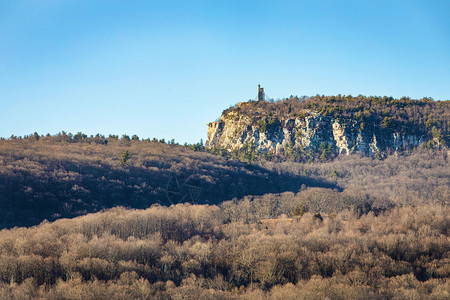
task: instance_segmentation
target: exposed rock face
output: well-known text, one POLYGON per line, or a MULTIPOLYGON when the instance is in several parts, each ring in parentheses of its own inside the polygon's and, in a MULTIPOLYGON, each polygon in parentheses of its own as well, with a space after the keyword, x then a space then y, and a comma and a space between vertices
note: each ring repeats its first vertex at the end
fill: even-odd
POLYGON ((426 137, 413 135, 408 135, 401 132, 382 130, 370 124, 362 124, 356 120, 338 119, 331 117, 325 117, 314 111, 305 110, 303 117, 280 119, 261 118, 258 121, 232 111, 226 115, 222 115, 219 120, 208 124, 208 139, 205 146, 209 149, 223 148, 229 151, 242 148, 245 144, 253 144, 260 153, 269 152, 281 154, 289 148, 301 147, 307 150, 311 149, 315 151, 322 147, 331 145, 333 150, 337 154, 343 154, 362 153, 368 155, 372 155, 379 151, 383 151, 388 148, 396 150, 416 147, 425 141, 426 137))

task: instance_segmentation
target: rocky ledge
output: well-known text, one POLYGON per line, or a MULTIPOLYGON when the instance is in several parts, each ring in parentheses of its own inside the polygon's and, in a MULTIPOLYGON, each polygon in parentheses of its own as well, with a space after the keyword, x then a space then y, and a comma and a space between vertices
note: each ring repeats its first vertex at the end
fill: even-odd
MULTIPOLYGON (((296 118, 272 118, 268 116, 263 116, 259 118, 250 117, 244 114, 240 114, 238 110, 233 110, 221 116, 219 120, 208 124, 208 139, 206 143, 206 149, 225 149, 229 152, 240 149, 247 145, 251 145, 260 153, 270 153, 281 155, 293 149, 299 149, 315 152, 326 148, 338 155, 348 155, 354 153, 359 153, 372 156, 378 152, 390 149, 397 151, 403 149, 410 149, 418 146, 427 140, 426 136, 410 134, 390 129, 386 130, 372 124, 366 124, 353 119, 337 118, 329 116, 324 116, 317 112, 310 110, 305 110, 296 118)), ((244 105, 246 103, 239 103, 237 107, 244 105)))

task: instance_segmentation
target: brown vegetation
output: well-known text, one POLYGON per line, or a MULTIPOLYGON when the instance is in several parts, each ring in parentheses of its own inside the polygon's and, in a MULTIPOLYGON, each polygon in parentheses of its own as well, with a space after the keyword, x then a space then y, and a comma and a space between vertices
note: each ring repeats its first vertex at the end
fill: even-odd
MULTIPOLYGON (((392 155, 383 160, 379 160, 368 157, 354 155, 340 157, 334 161, 323 163, 309 163, 305 164, 286 161, 281 163, 263 162, 258 163, 264 168, 280 174, 300 174, 321 180, 329 180, 336 183, 343 191, 319 188, 305 188, 296 193, 288 192, 271 196, 278 214, 284 213, 290 215, 296 207, 302 203, 311 211, 320 211, 330 213, 336 212, 353 206, 362 209, 383 209, 391 206, 433 204, 449 205, 450 195, 450 167, 447 148, 441 151, 436 150, 420 149, 408 155, 392 155)), ((270 195, 265 195, 256 197, 246 196, 250 200, 256 202, 260 201, 268 203, 263 198, 270 195)))
POLYGON ((0 140, 0 214, 4 216, 0 222, 0 228, 35 225, 45 219, 54 220, 63 217, 72 217, 120 205, 133 208, 145 208, 156 203, 164 205, 181 202, 217 204, 232 199, 241 206, 248 206, 252 213, 244 218, 270 218, 271 214, 286 214, 290 217, 295 209, 303 204, 306 210, 313 212, 331 213, 352 207, 361 211, 379 211, 395 205, 413 204, 417 205, 438 203, 446 206, 450 197, 450 173, 447 150, 427 149, 416 150, 409 155, 392 155, 383 160, 357 156, 340 157, 332 162, 303 164, 290 161, 279 163, 264 161, 251 165, 202 152, 191 150, 187 147, 156 142, 108 139, 108 144, 84 141, 74 142, 60 140, 61 136, 6 140, 0 140), (194 195, 187 187, 182 187, 183 181, 194 187, 200 192, 194 195), (122 163, 124 153, 128 153, 126 163, 122 163), (167 190, 180 192, 170 194, 168 199, 167 190))
POLYGON ((336 187, 334 183, 309 178, 303 175, 279 174, 261 167, 230 160, 204 152, 194 151, 188 147, 154 141, 141 141, 127 138, 117 139, 115 137, 106 139, 100 136, 89 138, 80 133, 74 136, 65 133, 54 136, 40 137, 36 135, 24 138, 13 138, 9 140, 0 140, 0 215, 4 216, 0 221, 0 228, 7 228, 15 226, 29 226, 38 224, 44 219, 53 220, 63 217, 72 217, 120 205, 133 208, 146 208, 155 203, 166 205, 183 202, 215 204, 235 197, 240 198, 246 195, 261 195, 267 193, 279 193, 285 191, 297 191, 301 185, 327 187, 336 187))
POLYGON ((190 147, 132 138, 71 136, 61 134, 47 137, 32 136, 22 139, 0 140, 0 203, 1 227, 38 224, 44 218, 50 219, 35 227, 0 230, 0 299, 351 299, 450 299, 450 207, 450 173, 447 149, 418 149, 389 156, 382 160, 354 155, 322 163, 308 163, 260 161, 252 165, 201 152, 201 143, 190 147), (180 204, 168 206, 173 202, 188 202, 193 200, 204 205, 180 204), (118 205, 142 210, 119 207, 103 210, 118 205), (200 197, 192 191, 201 191, 200 197))
POLYGON ((154 206, 145 210, 128 210, 118 208, 69 220, 64 219, 30 228, 17 228, 0 231, 0 299, 29 299, 35 297, 50 299, 239 299, 320 299, 417 298, 448 299, 450 295, 449 277, 450 267, 449 208, 440 205, 394 208, 376 216, 372 213, 360 216, 347 210, 319 219, 307 212, 303 216, 272 223, 269 227, 258 219, 253 222, 230 221, 225 211, 216 206, 180 204, 172 207, 154 206))

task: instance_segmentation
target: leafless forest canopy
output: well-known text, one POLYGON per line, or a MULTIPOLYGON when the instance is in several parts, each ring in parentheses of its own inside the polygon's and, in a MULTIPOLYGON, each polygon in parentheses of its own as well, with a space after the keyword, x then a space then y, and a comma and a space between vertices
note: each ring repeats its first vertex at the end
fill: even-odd
POLYGON ((0 206, 4 231, 0 231, 0 299, 29 299, 33 297, 53 299, 290 299, 357 299, 416 298, 449 299, 450 252, 449 227, 450 172, 447 149, 422 148, 388 157, 382 160, 356 155, 341 157, 328 162, 310 163, 260 161, 248 164, 196 150, 200 145, 188 147, 147 140, 76 136, 60 134, 55 136, 0 139, 0 206), (51 220, 30 228, 11 228, 39 223, 44 219, 51 220))
POLYGON ((155 203, 166 205, 182 202, 213 204, 247 195, 258 195, 288 191, 297 192, 300 186, 336 188, 336 183, 329 180, 316 179, 300 174, 273 171, 258 165, 251 165, 198 151, 193 151, 188 147, 154 141, 103 139, 77 141, 62 134, 55 136, 35 138, 0 140, 0 214, 6 216, 0 220, 0 228, 16 226, 27 226, 39 224, 44 219, 53 220, 63 217, 72 217, 119 205, 135 208, 146 208, 155 203), (123 153, 127 153, 126 162, 123 153))
POLYGON ((73 219, 63 219, 30 228, 14 228, 0 232, 0 298, 29 299, 36 296, 51 299, 300 299, 448 299, 450 292, 448 278, 450 274, 449 206, 433 204, 392 208, 376 215, 372 212, 361 215, 346 209, 321 218, 312 213, 306 212, 292 218, 280 216, 276 219, 245 219, 240 212, 217 206, 180 204, 171 207, 156 206, 143 210, 129 210, 118 208, 73 219))
POLYGON ((279 163, 262 160, 253 164, 244 163, 200 151, 193 151, 188 147, 167 143, 122 139, 98 139, 73 142, 74 138, 66 141, 67 135, 60 135, 36 138, 0 140, 0 212, 4 217, 0 222, 1 228, 36 225, 45 219, 52 221, 64 217, 73 217, 120 205, 132 208, 146 208, 153 204, 169 205, 184 202, 203 204, 218 204, 224 201, 241 199, 253 203, 269 203, 273 208, 264 217, 276 216, 283 213, 291 216, 294 209, 302 203, 308 211, 334 212, 351 207, 362 207, 366 210, 382 210, 394 205, 448 203, 449 195, 449 168, 446 149, 419 149, 407 155, 392 155, 383 160, 357 156, 342 157, 323 163, 300 163, 289 161, 279 163), (125 163, 123 155, 126 151, 127 157, 125 163))

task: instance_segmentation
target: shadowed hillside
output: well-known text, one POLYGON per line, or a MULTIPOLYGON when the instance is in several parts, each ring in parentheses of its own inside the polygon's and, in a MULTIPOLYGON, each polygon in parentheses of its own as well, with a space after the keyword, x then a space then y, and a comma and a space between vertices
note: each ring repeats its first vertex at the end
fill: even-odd
POLYGON ((119 205, 135 208, 145 208, 155 203, 169 205, 183 202, 212 204, 247 195, 258 195, 288 191, 297 192, 302 185, 332 188, 336 187, 336 183, 328 183, 322 179, 312 179, 299 174, 279 173, 257 166, 229 160, 203 152, 195 152, 184 146, 149 141, 105 139, 90 140, 86 138, 79 140, 62 135, 50 137, 0 140, 0 212, 3 217, 0 227, 22 226, 36 225, 44 219, 52 220, 63 217, 72 217, 119 205), (126 150, 128 154, 126 158, 122 157, 126 150))

